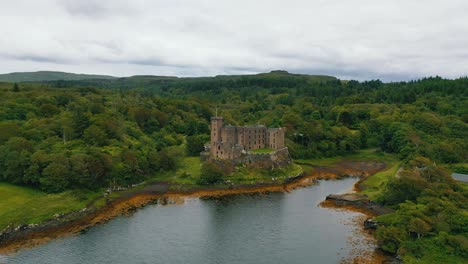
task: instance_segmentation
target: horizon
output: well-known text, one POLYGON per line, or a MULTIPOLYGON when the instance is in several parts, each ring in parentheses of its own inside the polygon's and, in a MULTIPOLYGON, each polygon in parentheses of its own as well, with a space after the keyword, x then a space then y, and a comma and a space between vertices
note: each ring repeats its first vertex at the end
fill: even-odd
MULTIPOLYGON (((190 76, 182 76, 151 74, 138 74, 134 75, 122 76, 113 75, 97 73, 81 72, 69 72, 48 70, 28 71, 9 72, 1 73, 0 71, 0 75, 31 73, 47 72, 56 73, 60 73, 82 75, 94 75, 121 78, 140 77, 144 76, 161 77, 188 78, 212 78, 220 76, 235 76, 254 75, 270 73, 277 71, 283 71, 289 74, 307 75, 314 76, 325 76, 332 77, 336 78, 341 81, 357 81, 361 82, 372 81, 381 81, 385 83, 412 82, 430 78, 436 78, 438 77, 447 80, 453 80, 465 78, 468 78, 468 75, 451 78, 446 77, 438 75, 428 76, 422 76, 417 78, 405 80, 385 80, 380 78, 364 79, 342 79, 335 75, 326 75, 310 73, 300 73, 292 72, 284 70, 277 69, 265 72, 256 72, 244 74, 220 74, 212 75, 190 76)), ((31 82, 29 81, 20 81, 17 83, 26 82, 31 82)))

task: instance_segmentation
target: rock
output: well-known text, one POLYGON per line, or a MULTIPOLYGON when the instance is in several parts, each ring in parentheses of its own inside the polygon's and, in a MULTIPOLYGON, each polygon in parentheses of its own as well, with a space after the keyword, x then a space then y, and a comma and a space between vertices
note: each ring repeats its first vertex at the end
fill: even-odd
POLYGON ((27 225, 20 225, 14 229, 15 232, 20 231, 26 230, 27 229, 27 225))
POLYGON ((30 229, 34 228, 38 226, 38 224, 30 224, 26 227, 29 229, 30 229))
POLYGON ((353 193, 348 194, 331 194, 326 197, 326 200, 332 200, 337 206, 349 205, 368 210, 375 214, 380 215, 389 213, 393 212, 393 210, 377 204, 373 201, 369 200, 367 195, 363 194, 353 193))
POLYGON ((378 229, 376 228, 382 224, 374 219, 376 218, 369 218, 364 221, 364 228, 367 229, 378 229))
POLYGON ((367 196, 365 195, 353 193, 349 194, 340 194, 342 195, 335 194, 331 194, 326 197, 327 200, 332 200, 346 202, 351 203, 355 203, 361 201, 365 201, 367 200, 367 196))

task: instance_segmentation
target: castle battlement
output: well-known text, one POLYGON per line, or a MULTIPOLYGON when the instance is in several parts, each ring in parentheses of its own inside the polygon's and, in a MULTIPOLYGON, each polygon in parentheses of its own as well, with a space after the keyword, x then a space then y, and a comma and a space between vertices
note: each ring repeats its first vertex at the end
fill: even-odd
POLYGON ((223 125, 223 118, 217 116, 211 118, 211 137, 209 146, 206 148, 212 158, 227 159, 238 159, 242 154, 252 150, 265 148, 277 150, 285 148, 284 140, 285 132, 285 128, 268 128, 264 125, 240 126, 223 125))

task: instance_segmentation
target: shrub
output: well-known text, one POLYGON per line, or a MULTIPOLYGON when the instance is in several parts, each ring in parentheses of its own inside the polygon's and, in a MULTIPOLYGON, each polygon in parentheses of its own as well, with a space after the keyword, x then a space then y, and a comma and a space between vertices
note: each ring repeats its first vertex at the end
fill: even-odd
POLYGON ((219 166, 212 162, 206 162, 202 165, 200 178, 199 178, 197 183, 199 184, 206 185, 219 183, 222 179, 224 175, 224 174, 222 170, 219 166))

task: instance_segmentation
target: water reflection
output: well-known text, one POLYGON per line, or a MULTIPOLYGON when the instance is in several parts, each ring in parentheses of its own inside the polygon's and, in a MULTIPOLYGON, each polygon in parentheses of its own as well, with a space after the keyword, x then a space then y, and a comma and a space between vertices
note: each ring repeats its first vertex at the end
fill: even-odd
POLYGON ((206 212, 210 214, 210 221, 207 234, 214 246, 206 248, 206 253, 207 259, 214 259, 221 262, 244 263, 249 260, 246 256, 254 254, 264 255, 269 253, 269 249, 277 249, 280 243, 282 231, 282 211, 285 195, 281 193, 274 193, 276 194, 262 195, 263 194, 223 197, 214 199, 204 200, 205 207, 211 208, 206 212))
POLYGON ((351 249, 346 243, 346 238, 351 235, 352 228, 343 224, 343 220, 351 219, 356 213, 343 213, 316 206, 330 193, 337 193, 345 190, 354 183, 357 179, 346 179, 339 181, 321 181, 319 185, 296 190, 290 193, 276 193, 265 195, 240 195, 214 199, 202 200, 193 198, 187 199, 183 205, 165 206, 150 206, 137 211, 134 215, 119 217, 105 224, 92 228, 84 234, 57 240, 42 246, 27 250, 0 260, 7 263, 37 264, 43 263, 231 263, 336 263, 351 249))

